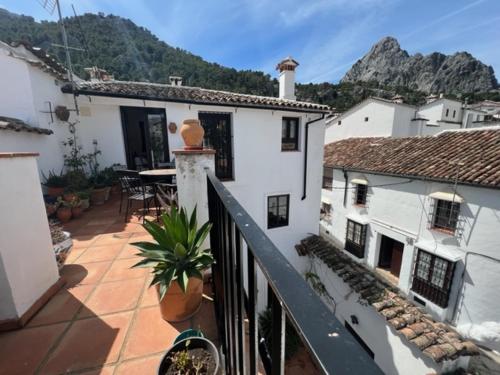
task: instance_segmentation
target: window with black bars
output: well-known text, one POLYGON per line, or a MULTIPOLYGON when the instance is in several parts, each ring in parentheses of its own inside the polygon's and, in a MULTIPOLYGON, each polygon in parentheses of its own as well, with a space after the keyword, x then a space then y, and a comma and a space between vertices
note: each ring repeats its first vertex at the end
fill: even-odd
POLYGON ((452 233, 455 233, 459 220, 460 207, 460 203, 443 200, 436 200, 435 204, 433 220, 432 221, 432 226, 437 229, 452 233))
POLYGON ((364 184, 356 184, 356 186, 354 190, 354 204, 362 206, 366 205, 367 201, 367 198, 368 186, 364 184))
POLYGON ((443 308, 447 307, 448 303, 455 263, 420 249, 419 248, 413 276, 412 290, 432 302, 443 308))
POLYGON ((363 225, 356 222, 348 219, 347 222, 346 237, 345 250, 349 252, 360 259, 364 257, 366 237, 366 225, 363 225))
POLYGON ((287 117, 283 117, 282 122, 282 142, 281 147, 282 151, 297 151, 299 148, 299 118, 287 117))
POLYGON ((285 195, 276 195, 268 197, 268 229, 276 228, 279 227, 288 226, 289 222, 289 194, 285 195))

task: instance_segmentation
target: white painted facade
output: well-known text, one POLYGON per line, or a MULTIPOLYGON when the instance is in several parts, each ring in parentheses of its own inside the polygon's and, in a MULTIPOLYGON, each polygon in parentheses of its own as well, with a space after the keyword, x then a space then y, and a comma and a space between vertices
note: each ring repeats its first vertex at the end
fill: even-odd
MULTIPOLYGON (((495 234, 500 227, 500 190, 459 184, 456 191, 464 200, 460 207, 460 228, 455 236, 433 229, 431 225, 434 205, 430 194, 437 192, 453 192, 453 183, 443 183, 347 171, 348 187, 346 192, 343 171, 334 168, 332 189, 323 189, 322 201, 331 204, 330 222, 321 221, 321 232, 343 250, 345 244, 347 221, 349 219, 368 226, 363 259, 350 256, 372 269, 377 269, 381 250, 381 240, 383 235, 405 244, 397 286, 401 292, 417 305, 423 307, 436 319, 455 326, 463 336, 472 338, 493 349, 500 350, 500 303, 497 286, 500 282, 500 262, 492 259, 500 260, 500 240, 495 234), (412 290, 413 275, 418 249, 434 254, 455 264, 447 308, 442 308, 412 290), (363 178, 368 182, 367 204, 363 207, 354 204, 355 185, 351 180, 363 178), (497 327, 489 330, 489 339, 476 335, 479 328, 492 325, 497 327), (414 300, 415 296, 424 302, 425 306, 414 300)), ((364 340, 373 342, 375 353, 380 345, 388 345, 383 341, 371 341, 369 333, 358 332, 364 340)), ((350 309, 356 310, 356 315, 366 308, 353 304, 350 309)), ((325 279, 335 278, 332 272, 324 275, 325 279)), ((403 350, 390 344, 392 351, 403 350)), ((384 360, 383 369, 392 365, 384 360)), ((347 319, 349 311, 340 315, 347 319)))
POLYGON ((336 117, 329 119, 326 123, 325 144, 353 137, 401 137, 434 135, 445 130, 452 130, 490 125, 484 123, 485 112, 471 107, 464 108, 463 104, 459 101, 443 98, 438 99, 419 107, 401 103, 396 103, 389 100, 372 97, 367 99, 336 117))
POLYGON ((0 321, 17 320, 59 279, 59 274, 51 240, 48 222, 42 195, 35 156, 25 156, 21 157, 0 157, 0 192, 2 199, 0 199, 0 227, 2 228, 0 238, 0 321))
MULTIPOLYGON (((234 180, 223 183, 300 272, 304 262, 297 254, 293 246, 309 233, 318 233, 319 214, 317 208, 320 204, 323 148, 311 146, 323 144, 325 123, 323 119, 309 126, 309 146, 307 164, 307 192, 303 200, 304 143, 306 122, 322 117, 317 113, 305 113, 292 110, 279 110, 244 108, 210 105, 202 105, 82 95, 77 98, 80 115, 72 111, 70 121, 79 121, 76 126, 78 142, 83 148, 83 153, 94 152, 94 140, 98 143, 98 149, 103 153, 97 157, 101 168, 117 163, 125 166, 126 158, 120 106, 159 108, 165 110, 167 123, 173 122, 177 124, 177 131, 173 134, 168 132, 170 159, 174 158, 172 151, 183 147, 183 142, 178 130, 185 119, 198 118, 199 112, 220 112, 229 113, 231 117, 234 175, 234 180), (290 194, 289 226, 267 230, 267 196, 277 194, 290 194), (299 151, 281 151, 282 117, 299 117, 299 151)), ((50 101, 53 109, 57 104, 74 109, 73 95, 63 94, 51 75, 32 67, 26 61, 2 54, 0 49, 0 79, 20 92, 14 96, 7 94, 6 90, 2 90, 0 100, 0 115, 23 119, 31 125, 52 129, 55 134, 41 136, 4 130, 0 134, 0 151, 27 151, 40 153, 39 167, 46 175, 50 169, 58 172, 62 169, 64 149, 62 143, 68 136, 67 125, 54 118, 54 123, 50 124, 50 115, 42 112, 48 110, 46 102, 50 101), (26 99, 17 106, 18 97, 26 99)))

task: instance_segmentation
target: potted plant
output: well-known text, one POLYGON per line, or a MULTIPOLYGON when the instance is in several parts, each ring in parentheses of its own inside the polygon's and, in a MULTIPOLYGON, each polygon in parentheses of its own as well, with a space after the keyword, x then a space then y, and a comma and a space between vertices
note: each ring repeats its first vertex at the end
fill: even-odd
POLYGON ((77 196, 80 202, 81 206, 84 211, 88 209, 90 206, 90 194, 88 190, 85 190, 77 192, 77 196))
POLYGON ((59 207, 57 210, 56 215, 59 220, 63 223, 67 222, 71 219, 72 215, 72 203, 64 200, 59 197, 58 199, 59 207))
POLYGON ((190 374, 197 375, 206 374, 210 375, 217 374, 219 366, 219 358, 217 350, 213 343, 206 339, 201 337, 193 337, 181 341, 171 347, 163 357, 158 368, 158 375, 175 374, 190 374))
POLYGON ((61 173, 57 174, 52 171, 49 171, 49 176, 47 177, 42 173, 44 180, 44 184, 47 188, 47 194, 52 197, 58 197, 62 195, 66 186, 67 186, 67 181, 66 176, 61 173))
POLYGON ((65 263, 66 259, 70 252, 73 245, 73 241, 72 240, 69 232, 63 231, 61 226, 51 221, 49 225, 53 246, 54 251, 59 269, 61 269, 65 263))
POLYGON ((77 196, 75 192, 67 188, 66 188, 63 194, 63 200, 67 202, 72 202, 76 200, 77 198, 77 196))
POLYGON ((92 205, 101 205, 105 203, 106 197, 108 190, 106 185, 107 181, 106 180, 106 176, 100 172, 96 173, 90 180, 92 187, 90 201, 92 205))
POLYGON ((186 320, 197 312, 202 302, 203 280, 203 271, 209 267, 214 261, 211 251, 202 247, 212 225, 208 221, 198 229, 196 217, 196 207, 189 218, 184 207, 179 211, 173 206, 170 213, 164 213, 161 217, 164 226, 146 220, 143 226, 152 236, 155 242, 137 242, 131 244, 141 251, 138 255, 145 258, 132 267, 147 267, 152 269, 153 279, 150 285, 156 285, 159 296, 160 308, 163 319, 172 322, 176 322, 186 320))
POLYGON ((75 194, 75 199, 69 203, 71 203, 71 210, 72 216, 73 218, 77 218, 81 217, 83 213, 83 209, 80 201, 76 196, 75 194))

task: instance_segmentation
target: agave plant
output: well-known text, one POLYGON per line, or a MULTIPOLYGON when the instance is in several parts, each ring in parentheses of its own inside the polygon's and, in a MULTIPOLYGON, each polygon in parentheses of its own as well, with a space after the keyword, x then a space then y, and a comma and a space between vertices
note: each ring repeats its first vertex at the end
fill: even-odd
POLYGON ((212 227, 208 221, 198 229, 196 215, 196 206, 189 218, 184 207, 178 210, 173 206, 170 213, 164 213, 161 217, 163 227, 156 223, 146 220, 143 226, 151 235, 156 242, 136 242, 131 244, 141 251, 137 255, 145 258, 132 267, 140 267, 151 268, 154 276, 150 286, 158 284, 161 300, 173 282, 177 282, 181 289, 186 292, 190 276, 203 279, 202 271, 210 266, 214 261, 210 248, 202 249, 203 244, 212 227))

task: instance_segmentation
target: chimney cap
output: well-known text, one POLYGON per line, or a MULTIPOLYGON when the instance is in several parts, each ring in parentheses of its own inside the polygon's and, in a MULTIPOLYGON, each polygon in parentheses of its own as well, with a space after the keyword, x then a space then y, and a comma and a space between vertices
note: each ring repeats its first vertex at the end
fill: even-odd
POLYGON ((170 76, 169 77, 170 85, 177 86, 182 86, 182 84, 183 78, 180 76, 176 76, 172 75, 170 76))
POLYGON ((299 64, 299 63, 290 56, 288 56, 277 64, 276 69, 280 71, 289 70, 294 71, 295 69, 299 64))
POLYGON ((84 70, 89 76, 91 81, 109 81, 114 80, 114 76, 111 74, 109 74, 107 70, 100 68, 96 66, 94 66, 90 67, 84 68, 84 70))

